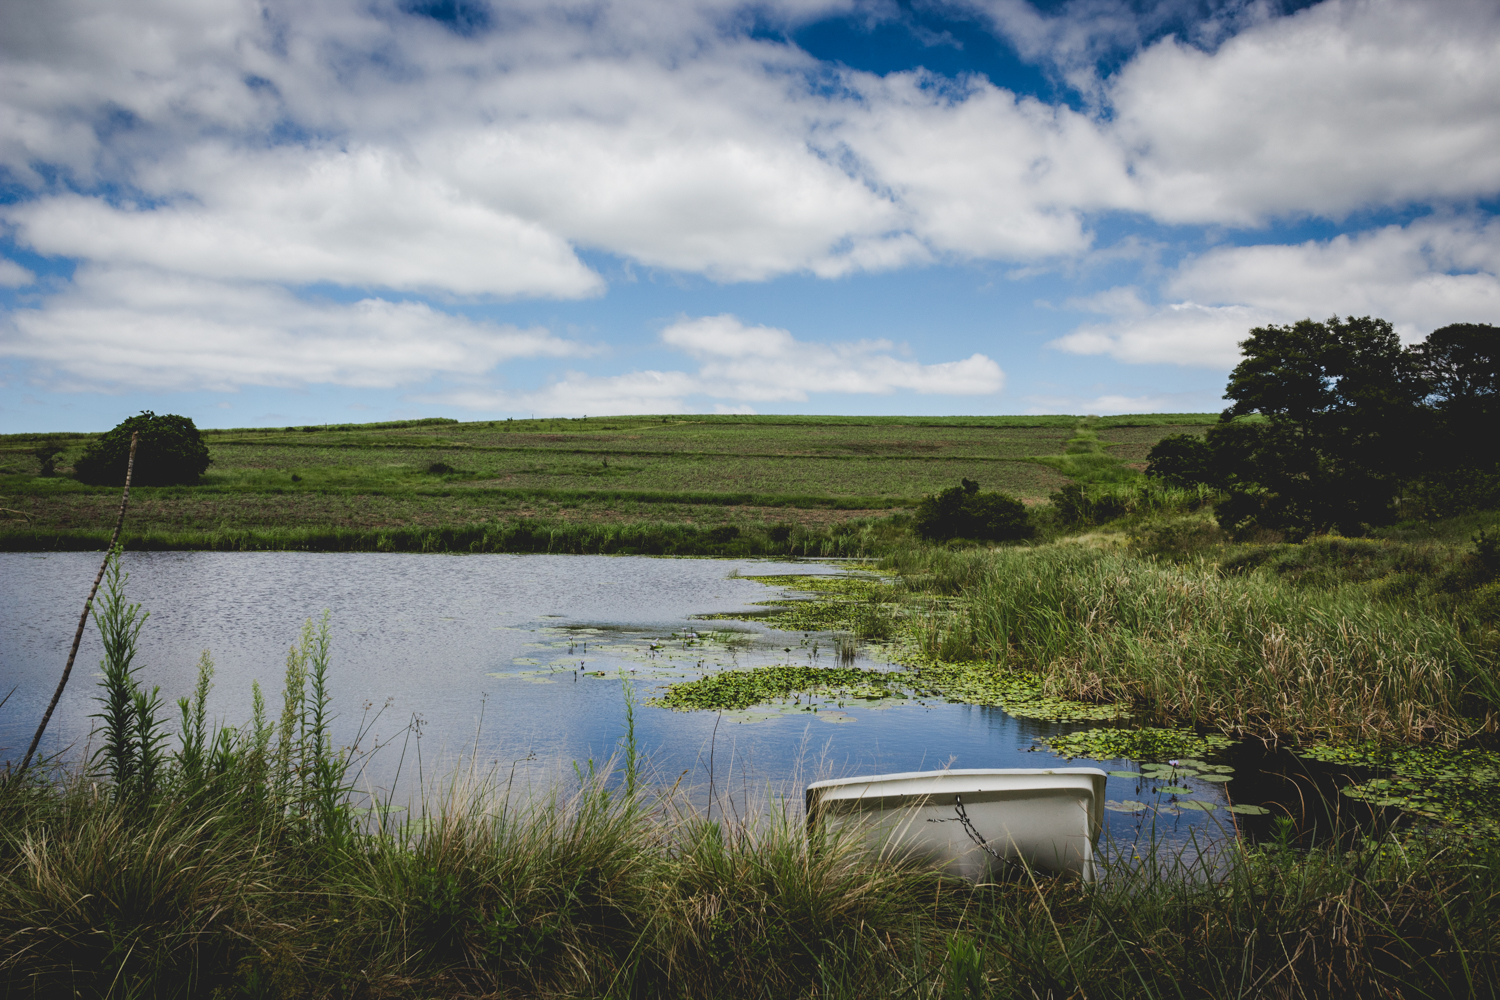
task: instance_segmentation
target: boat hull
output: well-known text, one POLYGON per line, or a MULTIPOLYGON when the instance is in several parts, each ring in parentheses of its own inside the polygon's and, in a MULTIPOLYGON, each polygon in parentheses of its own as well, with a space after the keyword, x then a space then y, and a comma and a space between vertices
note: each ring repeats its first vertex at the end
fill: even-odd
POLYGON ((807 787, 806 802, 810 835, 829 836, 848 829, 883 856, 921 861, 977 881, 991 880, 1007 867, 1023 864, 1039 871, 1075 874, 1088 881, 1095 877, 1094 847, 1102 827, 1106 774, 1097 768, 1057 768, 1053 769, 985 769, 914 772, 816 782, 807 787))

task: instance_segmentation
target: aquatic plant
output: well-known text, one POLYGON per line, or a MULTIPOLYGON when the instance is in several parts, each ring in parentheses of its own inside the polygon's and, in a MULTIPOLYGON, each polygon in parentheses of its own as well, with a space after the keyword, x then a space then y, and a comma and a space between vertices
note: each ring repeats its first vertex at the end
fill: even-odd
POLYGON ((1103 721, 1116 719, 1128 713, 1128 707, 1113 703, 1086 702, 1057 697, 1046 693, 1042 677, 1034 672, 1004 669, 991 662, 973 661, 952 662, 908 653, 901 657, 903 667, 910 676, 915 692, 959 703, 998 706, 1014 717, 1059 721, 1103 721))
POLYGON ((699 679, 671 684, 665 693, 649 703, 676 710, 736 710, 802 696, 819 695, 826 699, 872 699, 905 697, 900 690, 901 675, 874 670, 848 667, 818 667, 795 665, 779 665, 745 670, 724 670, 699 679))
POLYGON ((1375 773, 1340 789, 1344 796, 1378 807, 1392 807, 1467 834, 1500 839, 1500 752, 1479 747, 1394 746, 1373 741, 1357 743, 1317 744, 1298 750, 1300 755, 1315 760, 1352 766, 1375 773))
POLYGON ((1189 729, 1143 727, 1134 729, 1118 728, 1096 728, 1060 735, 1038 737, 1053 753, 1065 758, 1085 757, 1098 760, 1124 759, 1159 762, 1185 758, 1190 759, 1233 745, 1232 741, 1218 734, 1201 734, 1189 729))

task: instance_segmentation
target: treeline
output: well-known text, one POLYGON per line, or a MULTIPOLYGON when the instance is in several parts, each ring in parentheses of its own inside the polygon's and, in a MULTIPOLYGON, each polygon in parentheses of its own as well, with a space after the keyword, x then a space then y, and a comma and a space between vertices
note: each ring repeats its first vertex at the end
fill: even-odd
POLYGON ((1391 323, 1379 318, 1337 318, 1255 328, 1240 346, 1244 357, 1231 374, 1224 397, 1232 402, 1206 436, 1176 435, 1161 440, 1148 455, 1148 475, 1179 486, 1208 485, 1224 494, 1214 510, 1221 527, 1242 534, 1268 528, 1296 537, 1332 530, 1351 536, 1406 517, 1443 517, 1500 505, 1500 329, 1486 324, 1453 324, 1434 331, 1423 342, 1403 347, 1391 323))

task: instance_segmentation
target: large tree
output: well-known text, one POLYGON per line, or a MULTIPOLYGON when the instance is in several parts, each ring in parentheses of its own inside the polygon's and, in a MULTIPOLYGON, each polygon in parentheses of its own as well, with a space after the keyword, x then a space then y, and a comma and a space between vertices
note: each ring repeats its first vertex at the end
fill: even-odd
POLYGON ((1253 515, 1261 524, 1297 531, 1337 529, 1350 534, 1389 520, 1401 485, 1417 471, 1414 447, 1420 427, 1417 417, 1425 391, 1413 356, 1403 348, 1391 324, 1378 318, 1333 317, 1321 323, 1307 319, 1288 326, 1270 325, 1253 329, 1240 346, 1244 357, 1232 373, 1224 397, 1232 402, 1222 415, 1225 422, 1256 413, 1266 420, 1252 435, 1238 434, 1238 454, 1230 463, 1237 494, 1221 513, 1232 518, 1253 515))
POLYGON ((1390 519, 1402 494, 1416 499, 1413 510, 1438 515, 1500 503, 1500 416, 1500 329, 1484 324, 1456 324, 1437 329, 1421 343, 1404 349, 1390 323, 1377 318, 1335 318, 1256 328, 1240 345, 1244 356, 1231 375, 1225 396, 1232 404, 1203 439, 1178 435, 1164 439, 1149 454, 1148 474, 1171 481, 1208 483, 1229 494, 1215 509, 1226 528, 1253 523, 1299 533, 1336 528, 1349 534, 1390 519))

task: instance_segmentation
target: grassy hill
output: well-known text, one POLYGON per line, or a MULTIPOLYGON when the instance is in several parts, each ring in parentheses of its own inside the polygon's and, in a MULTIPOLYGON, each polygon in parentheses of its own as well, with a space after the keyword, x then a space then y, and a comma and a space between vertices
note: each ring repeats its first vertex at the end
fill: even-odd
MULTIPOLYGON (((179 548, 212 547, 369 548, 398 537, 447 530, 452 537, 434 547, 452 550, 454 539, 524 523, 559 528, 691 527, 757 529, 778 524, 815 532, 886 516, 966 477, 1035 505, 1068 482, 1135 478, 1151 445, 1165 435, 1201 428, 1217 419, 1216 414, 1157 414, 1132 416, 924 417, 668 416, 459 422, 442 420, 205 431, 214 463, 198 487, 133 489, 126 544, 179 548)), ((95 545, 112 527, 119 491, 81 485, 66 474, 93 435, 0 435, 0 505, 11 511, 0 525, 0 546, 14 550, 95 545), (42 478, 34 450, 48 441, 63 446, 58 476, 42 478)))

